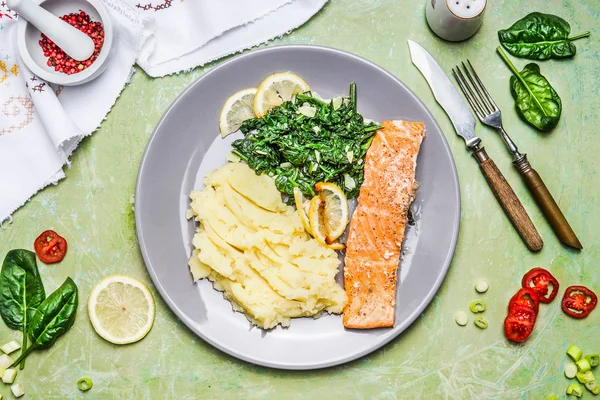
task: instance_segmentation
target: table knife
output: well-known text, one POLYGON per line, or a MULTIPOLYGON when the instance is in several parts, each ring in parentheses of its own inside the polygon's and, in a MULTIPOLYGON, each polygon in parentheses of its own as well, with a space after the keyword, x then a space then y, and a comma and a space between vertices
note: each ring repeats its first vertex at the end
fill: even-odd
POLYGON ((447 114, 453 125, 457 134, 465 140, 466 145, 478 162, 481 170, 490 188, 511 222, 527 246, 531 251, 539 251, 543 246, 543 242, 538 232, 520 201, 494 162, 488 155, 481 143, 481 139, 475 135, 474 129, 475 125, 475 119, 467 105, 458 93, 442 69, 428 52, 421 46, 414 41, 408 40, 411 57, 413 63, 426 79, 437 101, 447 114))

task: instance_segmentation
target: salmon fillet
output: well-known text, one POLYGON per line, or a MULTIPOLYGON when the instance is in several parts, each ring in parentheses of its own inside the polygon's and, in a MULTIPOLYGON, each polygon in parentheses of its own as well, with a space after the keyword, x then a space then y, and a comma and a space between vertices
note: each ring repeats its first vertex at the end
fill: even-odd
POLYGON ((343 316, 344 327, 363 329, 394 326, 395 304, 398 264, 409 208, 415 196, 415 177, 416 159, 425 133, 424 124, 420 122, 394 121, 384 121, 382 129, 377 132, 366 155, 364 173, 364 180, 359 193, 357 208, 351 220, 345 259, 344 276, 345 289, 348 299, 343 316))

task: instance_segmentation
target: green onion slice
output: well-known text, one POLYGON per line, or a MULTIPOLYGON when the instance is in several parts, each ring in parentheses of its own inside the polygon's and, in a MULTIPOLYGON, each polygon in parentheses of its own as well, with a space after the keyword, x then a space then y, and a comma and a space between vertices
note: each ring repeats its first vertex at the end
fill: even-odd
POLYGON ((584 384, 595 381, 595 377, 591 371, 586 371, 588 372, 578 372, 576 375, 577 380, 581 383, 584 384))
POLYGON ((592 381, 585 384, 585 385, 588 390, 595 395, 599 394, 600 392, 600 385, 599 385, 594 381, 592 381))
POLYGON ((488 328, 488 323, 483 317, 479 316, 475 318, 474 319, 474 323, 477 327, 481 329, 485 329, 488 328))
POLYGON ((576 362, 577 367, 579 372, 585 373, 591 370, 591 366, 590 362, 586 359, 584 358, 582 358, 576 362))
POLYGON ((568 349, 567 348, 567 353, 573 360, 577 362, 582 356, 583 354, 582 350, 578 348, 578 347, 574 345, 570 345, 568 349))
POLYGON ((565 376, 570 379, 575 378, 578 371, 576 365, 570 362, 565 366, 564 372, 565 376))
POLYGON ((87 391, 91 389, 93 385, 92 381, 88 378, 81 378, 77 383, 77 387, 82 391, 87 391))
POLYGON ((469 306, 470 311, 474 313, 480 313, 485 311, 486 310, 486 306, 484 302, 480 300, 476 300, 472 302, 471 302, 469 306))
POLYGON ((585 358, 589 363, 591 367, 595 367, 599 365, 600 363, 600 356, 597 354, 589 354, 591 355, 586 355, 585 358))
POLYGON ((569 385, 566 391, 566 394, 569 395, 573 395, 577 397, 581 397, 583 394, 583 390, 581 386, 576 383, 571 383, 573 384, 569 385))

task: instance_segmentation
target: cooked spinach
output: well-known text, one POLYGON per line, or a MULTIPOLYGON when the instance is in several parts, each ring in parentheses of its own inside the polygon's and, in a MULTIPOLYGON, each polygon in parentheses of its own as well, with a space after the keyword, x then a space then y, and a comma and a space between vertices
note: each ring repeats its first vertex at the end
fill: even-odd
POLYGON ((57 339, 59 337, 71 328, 75 320, 75 316, 78 303, 78 291, 77 287, 71 278, 67 278, 61 286, 44 300, 36 310, 29 326, 28 332, 31 339, 32 343, 20 356, 12 365, 17 365, 34 350, 47 348, 53 345, 57 339))
POLYGON ((268 111, 264 117, 247 120, 239 127, 245 138, 233 142, 233 153, 242 159, 258 174, 265 173, 273 177, 279 192, 292 196, 294 187, 298 187, 305 195, 311 196, 315 195, 314 186, 319 181, 334 182, 351 198, 356 197, 363 181, 364 158, 375 133, 381 126, 371 122, 367 124, 357 111, 356 94, 356 85, 351 83, 349 96, 326 102, 314 96, 309 92, 297 95, 292 101, 288 101, 268 111))
POLYGON ((509 28, 498 31, 498 36, 501 44, 512 55, 518 57, 536 60, 544 60, 552 58, 567 58, 576 55, 576 48, 572 41, 591 35, 589 31, 569 38, 570 30, 570 26, 568 22, 557 16, 550 14, 545 14, 534 11, 515 23, 509 28))
MULTIPOLYGON (((23 331, 22 352, 27 348, 27 333, 36 310, 45 299, 45 290, 37 266, 35 253, 27 250, 16 249, 8 252, 3 262, 0 277, 0 315, 9 328, 23 331)), ((21 368, 25 367, 23 362, 21 368)))
POLYGON ((548 131, 554 128, 558 123, 562 109, 561 99, 545 77, 541 74, 539 66, 534 63, 528 63, 520 73, 499 46, 497 51, 509 67, 513 73, 510 79, 511 94, 515 100, 517 112, 521 118, 541 131, 548 131))

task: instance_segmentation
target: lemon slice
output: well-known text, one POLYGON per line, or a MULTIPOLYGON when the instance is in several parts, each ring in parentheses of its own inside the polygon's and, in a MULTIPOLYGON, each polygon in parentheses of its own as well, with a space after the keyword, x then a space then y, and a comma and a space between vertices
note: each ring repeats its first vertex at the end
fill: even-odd
POLYGON ((121 275, 114 275, 104 279, 93 288, 88 301, 88 313, 92 324, 96 332, 104 339, 115 344, 126 344, 138 341, 145 337, 152 327, 155 313, 155 306, 153 297, 146 285, 136 279, 121 275))
POLYGON ((326 229, 324 222, 323 213, 324 203, 319 196, 314 196, 310 202, 308 216, 313 237, 322 245, 335 250, 342 250, 346 247, 344 244, 335 242, 328 240, 326 229))
POLYGON ((309 201, 305 199, 301 191, 298 187, 294 187, 293 191, 296 208, 306 232, 312 235, 312 231, 308 217, 306 213, 308 211, 310 203, 309 201))
POLYGON ((253 105, 255 115, 259 118, 263 117, 266 112, 270 109, 292 99, 295 94, 303 93, 310 90, 309 85, 300 77, 290 72, 278 73, 269 76, 260 84, 256 92, 253 105))
POLYGON ((328 242, 332 242, 339 238, 344 232, 349 221, 348 201, 344 193, 336 184, 328 182, 320 182, 315 185, 315 189, 319 192, 319 196, 324 203, 323 209, 323 213, 325 229, 328 242))
POLYGON ((219 126, 221 134, 223 138, 238 130, 243 122, 248 119, 254 118, 253 103, 257 88, 249 88, 240 91, 234 94, 227 99, 221 111, 219 118, 219 126))

